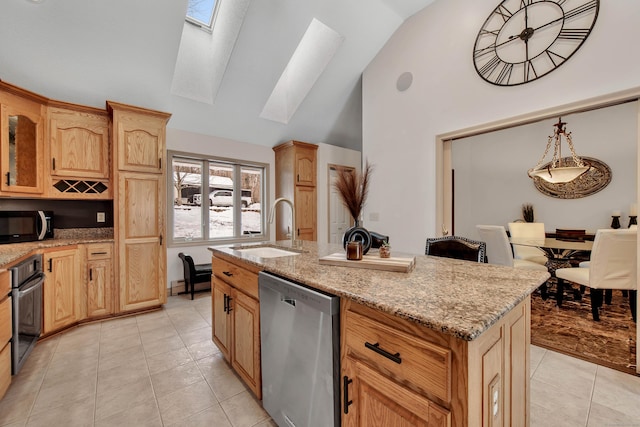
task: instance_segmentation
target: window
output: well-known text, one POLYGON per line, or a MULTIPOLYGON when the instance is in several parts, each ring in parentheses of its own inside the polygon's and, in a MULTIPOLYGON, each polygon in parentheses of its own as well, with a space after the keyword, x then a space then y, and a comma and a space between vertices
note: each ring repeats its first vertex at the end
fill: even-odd
POLYGON ((172 232, 172 242, 177 244, 195 242, 210 242, 221 243, 229 241, 250 240, 264 240, 266 236, 266 213, 262 209, 265 192, 266 165, 226 159, 218 159, 180 153, 169 152, 171 171, 170 186, 173 203, 169 216, 172 232))
POLYGON ((212 29, 219 0, 189 0, 187 12, 186 16, 186 20, 191 23, 199 26, 208 30, 212 29))

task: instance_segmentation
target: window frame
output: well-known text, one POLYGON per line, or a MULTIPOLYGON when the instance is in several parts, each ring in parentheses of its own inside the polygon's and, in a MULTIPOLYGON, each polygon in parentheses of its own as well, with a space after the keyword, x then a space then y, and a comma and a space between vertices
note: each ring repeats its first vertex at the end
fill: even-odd
POLYGON ((167 234, 169 247, 195 246, 258 242, 269 240, 268 208, 269 204, 268 188, 269 164, 265 163, 231 158, 212 156, 172 150, 167 150, 168 169, 167 178, 167 234), (175 223, 174 208, 174 174, 173 167, 174 159, 185 161, 195 161, 202 162, 201 197, 201 238, 192 239, 180 238, 174 238, 175 223), (209 172, 211 164, 225 164, 233 167, 234 175, 233 180, 234 184, 233 191, 234 214, 233 221, 233 236, 213 238, 209 237, 209 203, 203 202, 209 200, 209 186, 202 183, 209 181, 205 173, 209 172), (236 192, 236 183, 241 183, 242 168, 260 169, 262 173, 260 189, 261 193, 260 206, 261 204, 260 219, 262 233, 242 235, 242 187, 236 192))
POLYGON ((185 15, 185 21, 188 23, 200 28, 201 29, 210 33, 212 33, 214 25, 215 24, 221 1, 223 0, 214 0, 215 2, 211 15, 210 21, 208 24, 193 17, 189 15, 189 10, 187 7, 187 12, 185 15))

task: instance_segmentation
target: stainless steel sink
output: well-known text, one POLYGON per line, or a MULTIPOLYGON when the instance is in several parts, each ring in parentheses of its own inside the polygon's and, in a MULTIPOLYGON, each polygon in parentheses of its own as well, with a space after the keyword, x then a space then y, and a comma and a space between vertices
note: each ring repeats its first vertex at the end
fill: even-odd
POLYGON ((273 246, 255 246, 253 247, 247 247, 236 249, 235 250, 240 253, 254 256, 262 258, 273 258, 289 256, 295 256, 300 254, 300 252, 286 248, 277 247, 273 246))

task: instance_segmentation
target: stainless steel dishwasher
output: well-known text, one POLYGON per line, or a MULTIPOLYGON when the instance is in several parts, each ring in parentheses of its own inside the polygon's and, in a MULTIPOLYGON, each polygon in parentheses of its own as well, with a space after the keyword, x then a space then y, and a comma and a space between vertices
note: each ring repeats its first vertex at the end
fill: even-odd
POLYGON ((263 407, 280 427, 323 427, 340 425, 339 380, 339 298, 312 289, 262 271, 259 275, 263 407))

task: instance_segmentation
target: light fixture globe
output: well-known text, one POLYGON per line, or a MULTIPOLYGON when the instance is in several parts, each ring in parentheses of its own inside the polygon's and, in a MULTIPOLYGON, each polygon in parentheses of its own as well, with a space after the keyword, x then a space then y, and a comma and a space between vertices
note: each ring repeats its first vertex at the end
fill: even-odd
POLYGON ((551 183, 564 183, 572 181, 577 178, 591 168, 588 166, 583 166, 581 167, 576 166, 572 167, 561 167, 551 168, 551 167, 540 169, 532 169, 528 171, 528 175, 532 178, 537 177, 551 183))
POLYGON ((565 125, 567 124, 559 118, 558 123, 554 124, 554 135, 548 137, 548 141, 543 155, 537 165, 528 171, 528 176, 533 179, 537 177, 551 183, 566 183, 572 181, 580 176, 590 169, 590 165, 576 155, 572 140, 571 132, 566 132, 565 125), (561 137, 563 134, 567 140, 567 144, 571 152, 571 160, 563 159, 561 153, 561 137), (554 142, 554 152, 551 162, 545 165, 544 161, 551 146, 554 142))

